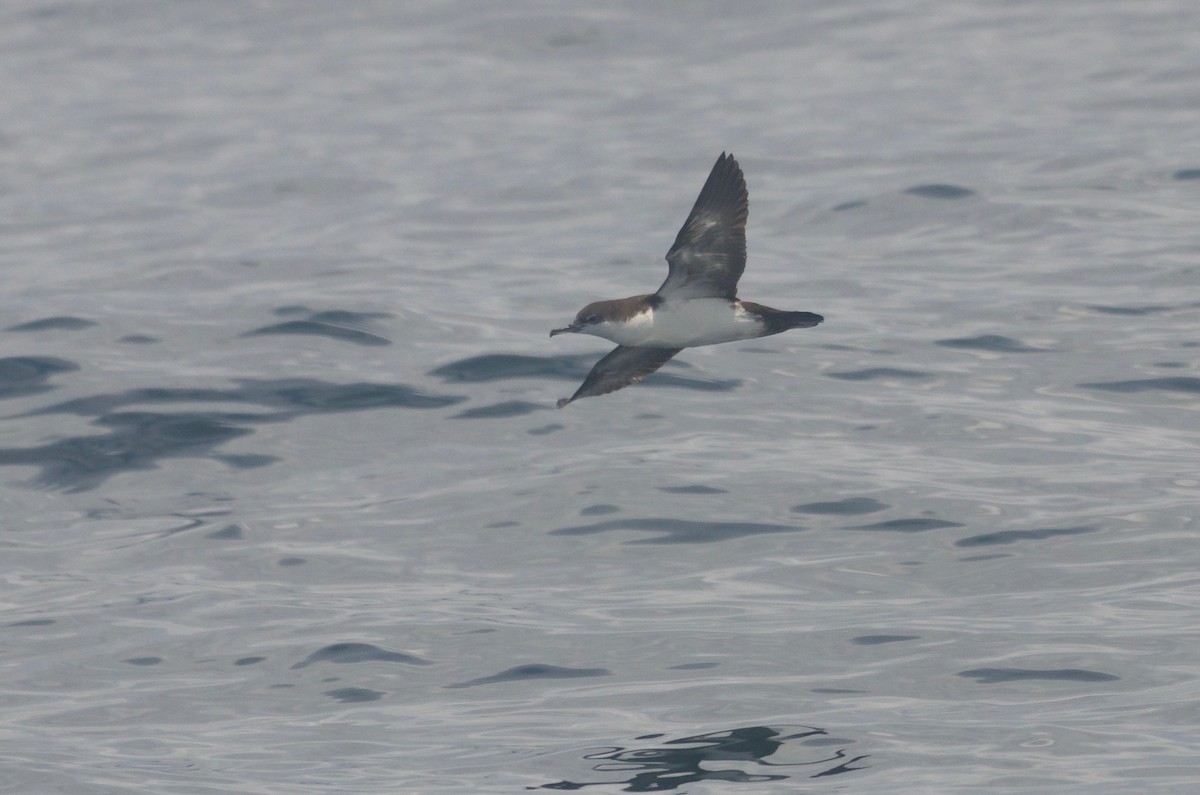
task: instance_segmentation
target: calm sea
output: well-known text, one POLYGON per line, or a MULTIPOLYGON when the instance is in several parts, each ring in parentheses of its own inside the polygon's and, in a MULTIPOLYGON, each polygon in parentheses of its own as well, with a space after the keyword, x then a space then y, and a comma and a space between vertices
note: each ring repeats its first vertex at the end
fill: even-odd
POLYGON ((1190 0, 1016 2, 894 0, 661 4, 556 2, 289 2, 7 0, 0 9, 0 792, 32 793, 510 793, 533 791, 736 793, 1189 792, 1200 786, 1200 85, 1200 8, 1190 0), (664 254, 719 153, 737 154, 752 196, 744 298, 826 316, 821 327, 751 342, 688 350, 639 386, 555 410, 611 345, 590 337, 547 337, 587 302, 655 290, 665 274, 664 254))

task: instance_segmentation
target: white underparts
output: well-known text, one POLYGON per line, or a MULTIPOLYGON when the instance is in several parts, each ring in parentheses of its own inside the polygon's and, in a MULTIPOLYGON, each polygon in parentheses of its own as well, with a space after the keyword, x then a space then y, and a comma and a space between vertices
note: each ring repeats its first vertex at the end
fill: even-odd
POLYGON ((628 346, 676 348, 693 347, 761 337, 764 327, 756 316, 745 311, 740 303, 718 298, 701 298, 663 302, 657 309, 649 308, 624 323, 607 322, 586 328, 585 332, 628 346))

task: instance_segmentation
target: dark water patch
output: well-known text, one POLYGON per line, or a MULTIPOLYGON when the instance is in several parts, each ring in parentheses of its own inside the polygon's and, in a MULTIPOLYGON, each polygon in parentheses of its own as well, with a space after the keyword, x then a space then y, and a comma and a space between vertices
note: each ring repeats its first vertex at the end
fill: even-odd
POLYGON ((320 336, 361 345, 385 346, 392 344, 386 338, 357 329, 350 329, 309 321, 290 321, 262 327, 243 333, 241 337, 273 335, 305 335, 320 336))
POLYGON ((1179 181, 1200 180, 1200 169, 1193 168, 1191 169, 1182 169, 1175 172, 1174 171, 1173 178, 1179 181))
POLYGON ((1163 361, 1159 362, 1154 362, 1152 366, 1165 369, 1179 369, 1190 366, 1188 363, 1176 361, 1163 361))
POLYGON ((240 658, 233 663, 236 666, 246 666, 260 663, 266 660, 268 658, 261 656, 250 656, 248 657, 240 658))
POLYGON ((160 664, 163 662, 163 658, 156 656, 148 656, 144 657, 129 658, 122 661, 126 663, 137 666, 151 666, 160 664))
POLYGON ((284 422, 310 413, 326 413, 383 408, 435 408, 462 402, 465 396, 429 395, 399 384, 331 384, 311 379, 288 379, 265 381, 245 379, 234 389, 194 389, 146 388, 81 398, 34 411, 30 415, 64 413, 97 417, 94 424, 107 428, 110 434, 67 438, 34 448, 0 448, 0 465, 30 465, 42 468, 39 485, 76 491, 92 489, 115 473, 153 469, 160 459, 174 457, 208 457, 239 469, 262 466, 277 461, 277 457, 257 454, 223 455, 215 453, 216 446, 252 432, 250 426, 272 422, 284 422), (181 412, 176 413, 118 412, 114 410, 130 405, 150 403, 192 403, 197 402, 242 402, 279 409, 272 413, 181 412))
MULTIPOLYGON (((378 346, 390 345, 391 341, 384 337, 368 330, 369 323, 376 319, 391 317, 385 313, 366 313, 341 310, 312 313, 307 319, 286 321, 282 323, 261 327, 242 334, 242 337, 279 334, 296 334, 322 336, 359 345, 378 346)), ((292 310, 300 308, 286 307, 284 313, 276 309, 276 314, 295 314, 292 310)))
POLYGON ((884 510, 891 506, 870 498, 858 497, 838 501, 816 502, 793 506, 790 511, 798 513, 829 515, 859 515, 872 513, 884 510))
POLYGON ((427 374, 440 378, 447 383, 478 383, 525 378, 555 378, 565 380, 572 380, 584 378, 594 362, 595 354, 584 354, 549 356, 534 356, 510 354, 486 354, 463 359, 434 368, 427 374))
MULTIPOLYGON (((471 357, 434 368, 428 374, 441 379, 445 383, 476 383, 529 378, 547 378, 560 380, 579 381, 585 378, 600 357, 595 353, 538 357, 512 354, 490 354, 471 357)), ((743 383, 736 379, 712 380, 686 377, 670 372, 674 370, 691 369, 691 364, 673 359, 665 368, 646 377, 645 384, 679 387, 703 391, 732 391, 743 383)))
POLYGON ((919 636, 911 635, 892 635, 882 634, 880 635, 870 635, 858 636, 851 639, 851 642, 857 645, 878 645, 891 643, 911 641, 920 639, 919 636))
MULTIPOLYGON (((232 502, 236 499, 227 493, 212 491, 188 491, 184 496, 198 500, 215 503, 226 502, 232 502)), ((192 515, 210 517, 221 517, 230 515, 234 512, 227 508, 214 508, 210 509, 206 508, 198 511, 189 511, 187 515, 192 515)))
POLYGON ((329 310, 313 313, 309 319, 315 322, 334 324, 349 326, 367 324, 373 321, 391 318, 392 314, 383 312, 361 312, 346 310, 329 310))
POLYGON ((381 691, 366 688, 348 687, 327 691, 323 694, 341 703, 361 703, 380 700, 385 694, 381 691))
POLYGON ((276 400, 278 404, 317 413, 352 411, 382 408, 440 408, 462 402, 467 397, 450 395, 430 395, 404 385, 361 382, 350 384, 335 384, 309 379, 293 379, 270 381, 257 381, 246 379, 239 381, 247 398, 252 402, 264 405, 276 400))
POLYGON ((171 457, 202 457, 210 453, 214 447, 252 432, 240 425, 246 421, 244 416, 212 413, 172 414, 137 413, 130 412, 105 415, 93 423, 109 429, 109 434, 67 438, 31 448, 0 448, 0 465, 38 466, 41 472, 34 482, 39 486, 77 492, 95 488, 114 474, 155 469, 159 460, 171 457))
POLYGON ((842 212, 861 208, 867 205, 867 200, 851 200, 835 205, 832 209, 833 212, 842 212))
POLYGON ((610 676, 612 672, 603 668, 569 668, 546 664, 527 664, 514 667, 493 675, 444 686, 449 689, 456 689, 482 685, 531 680, 584 678, 610 676))
POLYGON ((21 356, 0 358, 0 399, 7 399, 41 393, 56 388, 48 382, 51 377, 63 373, 76 371, 80 369, 78 365, 71 361, 55 357, 21 356))
POLYGON ((344 664, 370 662, 386 662, 420 666, 431 665, 431 662, 414 655, 387 650, 372 644, 360 643, 340 643, 327 646, 309 655, 306 659, 291 666, 293 670, 304 668, 317 663, 325 663, 344 664))
POLYGON ((1104 314, 1131 316, 1140 316, 1170 311, 1173 307, 1162 305, 1154 305, 1135 307, 1092 305, 1088 305, 1088 309, 1104 314))
POLYGON ((980 350, 997 353, 1020 353, 1043 352, 1043 349, 1031 347, 1011 338, 1000 335, 981 335, 977 337, 945 339, 936 341, 935 344, 946 347, 962 349, 980 350))
POLYGON ((243 538, 244 534, 243 526, 236 524, 230 524, 221 529, 208 534, 204 537, 215 540, 238 540, 243 538))
POLYGON ((487 524, 484 528, 491 529, 502 529, 520 526, 520 522, 513 521, 500 521, 487 524))
POLYGON ((69 316, 57 316, 32 321, 8 327, 5 331, 16 332, 29 332, 51 330, 60 330, 73 331, 99 325, 92 321, 81 318, 69 316))
POLYGON ((633 544, 706 543, 726 541, 759 534, 802 531, 802 527, 762 523, 728 522, 706 522, 664 518, 645 518, 641 519, 618 519, 587 525, 554 529, 549 534, 566 536, 587 535, 618 530, 633 530, 659 533, 658 537, 627 542, 633 544))
POLYGON ((967 188, 949 184, 935 183, 915 186, 905 189, 903 193, 923 198, 946 200, 961 199, 976 195, 974 191, 967 188))
POLYGON ((293 567, 307 564, 307 559, 300 557, 284 557, 276 561, 276 565, 283 567, 293 567))
POLYGON ((696 663, 688 663, 671 666, 669 666, 667 670, 707 670, 719 667, 719 663, 707 662, 698 662, 696 663))
POLYGON ((684 788, 704 782, 743 783, 777 782, 795 778, 811 779, 827 777, 864 769, 867 765, 857 765, 869 755, 851 755, 847 749, 854 741, 829 736, 824 729, 798 726, 751 726, 671 739, 659 732, 635 737, 636 742, 659 740, 652 745, 616 746, 598 749, 584 756, 592 771, 602 775, 602 780, 584 781, 563 780, 543 785, 539 789, 556 790, 575 790, 593 786, 609 788, 620 787, 623 792, 660 792, 684 788))
POLYGON ((706 495, 723 494, 728 493, 727 490, 703 485, 697 484, 693 485, 672 487, 658 487, 658 490, 666 493, 679 494, 706 495))
POLYGON ((125 344, 131 344, 142 345, 155 344, 159 342, 159 338, 143 335, 127 335, 118 339, 117 342, 125 344))
POLYGON ((863 694, 869 692, 867 691, 858 689, 838 688, 812 688, 811 692, 822 694, 863 694))
POLYGON ((388 408, 433 409, 464 402, 468 397, 460 395, 431 395, 406 385, 364 382, 340 384, 306 378, 290 379, 234 379, 238 387, 225 389, 195 388, 140 388, 117 393, 101 394, 64 402, 31 412, 30 416, 64 413, 82 416, 100 416, 129 405, 192 403, 244 403, 282 410, 277 414, 243 414, 247 422, 273 422, 286 421, 311 413, 330 413, 388 408))
POLYGON ((56 620, 50 619, 31 619, 22 621, 14 622, 4 625, 7 627, 32 627, 49 626, 57 623, 56 620))
POLYGON ((859 381, 895 379, 916 380, 925 379, 933 377, 932 373, 894 368, 879 367, 881 368, 870 368, 852 371, 834 372, 824 373, 830 377, 850 381, 859 381))
POLYGON ((504 418, 528 415, 536 411, 547 410, 547 406, 524 401, 514 400, 468 409, 451 416, 450 419, 485 419, 504 418))
POLYGON ((1060 536, 1066 536, 1094 532, 1098 528, 1086 526, 1060 528, 1041 528, 1026 530, 1001 531, 973 536, 956 541, 954 546, 963 547, 973 547, 1010 544, 1030 540, 1040 540, 1060 536))
POLYGON ((550 423, 550 424, 527 430, 527 434, 537 436, 547 435, 547 434, 563 430, 565 426, 559 423, 550 423))
POLYGON ((270 465, 281 460, 279 457, 261 454, 214 454, 212 458, 226 464, 231 468, 240 470, 258 468, 270 465))
POLYGON ((1102 382, 1082 383, 1077 386, 1082 388, 1121 393, 1133 393, 1147 391, 1156 391, 1179 392, 1191 394, 1200 394, 1200 378, 1192 377, 1178 376, 1171 377, 1110 382, 1102 382))
POLYGON ((610 504, 595 504, 581 509, 579 513, 583 516, 589 516, 606 515, 620 512, 620 507, 610 504))
POLYGON ((960 523, 950 521, 924 518, 909 518, 892 520, 866 525, 854 526, 845 528, 851 530, 864 530, 911 533, 928 531, 929 530, 965 526, 960 523))
POLYGON ((1120 680, 1119 676, 1083 669, 1030 669, 999 667, 997 668, 983 668, 960 672, 957 676, 976 679, 980 684, 994 684, 1020 681, 1037 680, 1081 682, 1106 682, 1120 680))

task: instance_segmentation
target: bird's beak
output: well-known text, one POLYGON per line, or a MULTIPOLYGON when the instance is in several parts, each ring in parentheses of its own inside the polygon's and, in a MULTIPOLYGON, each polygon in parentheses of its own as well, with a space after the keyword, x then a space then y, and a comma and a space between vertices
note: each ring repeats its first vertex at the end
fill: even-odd
POLYGON ((551 330, 549 334, 552 337, 558 334, 565 333, 575 333, 580 331, 581 327, 580 323, 573 323, 568 326, 551 330))

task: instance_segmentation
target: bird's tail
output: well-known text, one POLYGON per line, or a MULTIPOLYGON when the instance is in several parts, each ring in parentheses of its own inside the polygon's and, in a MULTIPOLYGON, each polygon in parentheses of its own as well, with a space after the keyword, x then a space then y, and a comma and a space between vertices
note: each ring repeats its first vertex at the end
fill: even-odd
POLYGON ((774 322, 782 324, 781 331, 796 328, 806 328, 815 326, 823 322, 824 317, 814 313, 799 311, 781 311, 774 322))
POLYGON ((795 328, 806 328, 815 326, 824 321, 823 316, 811 312, 778 310, 758 304, 742 301, 742 307, 758 315, 766 327, 766 335, 776 334, 795 328))

